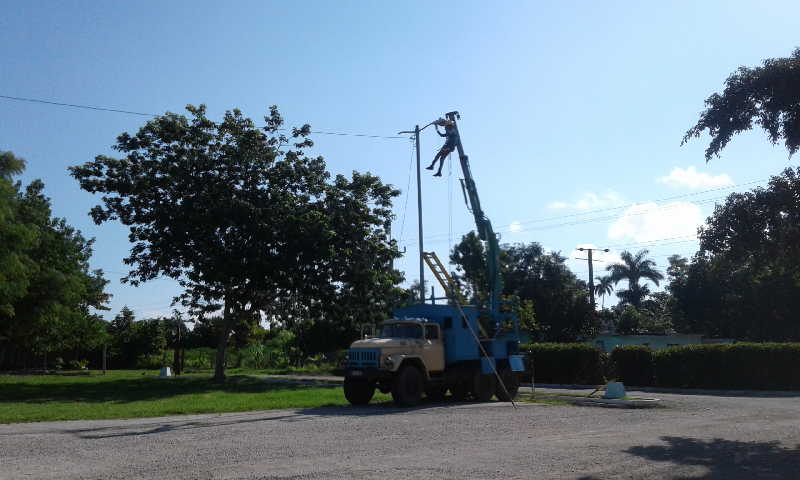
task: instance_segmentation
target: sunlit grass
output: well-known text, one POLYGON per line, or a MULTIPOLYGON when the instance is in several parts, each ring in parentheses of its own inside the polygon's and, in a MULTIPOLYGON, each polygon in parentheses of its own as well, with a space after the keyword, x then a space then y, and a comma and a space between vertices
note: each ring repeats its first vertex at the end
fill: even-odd
MULTIPOLYGON (((230 376, 225 383, 214 383, 206 373, 159 379, 156 371, 109 371, 108 375, 79 373, 73 374, 19 376, 8 375, 0 376, 0 423, 150 417, 181 414, 214 413, 293 408, 305 408, 347 405, 341 386, 271 384, 261 379, 241 375, 230 376)), ((373 402, 386 402, 391 397, 377 393, 373 402)))

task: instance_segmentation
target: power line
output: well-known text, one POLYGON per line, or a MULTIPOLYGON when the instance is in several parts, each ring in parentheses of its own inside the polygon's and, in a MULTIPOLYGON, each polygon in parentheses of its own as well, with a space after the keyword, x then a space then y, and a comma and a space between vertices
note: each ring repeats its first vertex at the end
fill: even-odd
MULTIPOLYGON (((0 95, 2 99, 17 101, 43 104, 57 106, 118 113, 141 116, 158 117, 159 114, 126 110, 107 107, 102 107, 90 105, 69 103, 38 99, 4 95, 0 95)), ((405 139, 408 137, 400 136, 390 136, 356 133, 325 131, 317 131, 315 130, 310 132, 314 134, 337 136, 346 136, 366 138, 385 139, 405 139)), ((279 131, 287 131, 290 129, 280 128, 279 131)))
MULTIPOLYGON (((522 221, 517 224, 525 224, 572 218, 616 210, 649 203, 661 202, 719 191, 742 187, 762 182, 767 179, 760 179, 729 186, 656 199, 656 200, 635 202, 618 206, 565 215, 522 221)), ((560 227, 578 225, 590 223, 615 221, 619 218, 618 214, 586 218, 579 218, 565 222, 526 228, 525 231, 537 231, 560 227)), ((666 209, 670 209, 681 206, 677 204, 658 206, 654 209, 649 209, 637 212, 628 213, 627 216, 637 216, 649 214, 657 211, 662 212, 666 209)), ((424 240, 439 244, 448 233, 439 233, 426 236, 424 240)), ((692 202, 696 205, 702 205, 728 197, 724 195, 704 199, 692 202)), ((495 230, 499 233, 511 232, 511 223, 503 228, 495 230)), ((414 245, 413 241, 404 245, 414 245)), ((469 232, 465 231, 462 235, 469 232)))

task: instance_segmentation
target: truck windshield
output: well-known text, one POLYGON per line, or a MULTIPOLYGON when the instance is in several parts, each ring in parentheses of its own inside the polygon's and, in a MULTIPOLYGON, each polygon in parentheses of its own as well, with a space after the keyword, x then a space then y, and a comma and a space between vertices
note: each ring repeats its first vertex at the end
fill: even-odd
POLYGON ((387 324, 382 326, 381 337, 398 338, 422 338, 422 329, 420 325, 414 324, 387 324))

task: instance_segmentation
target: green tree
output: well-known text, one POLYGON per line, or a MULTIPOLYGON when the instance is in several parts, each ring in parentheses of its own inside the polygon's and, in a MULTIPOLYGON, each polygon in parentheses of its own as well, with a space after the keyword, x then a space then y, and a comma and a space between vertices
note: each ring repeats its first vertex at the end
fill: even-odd
POLYGON ((635 254, 635 255, 628 251, 621 252, 621 262, 609 265, 606 270, 610 272, 609 276, 615 285, 621 281, 626 281, 628 285, 627 290, 622 290, 617 292, 618 297, 625 303, 638 307, 650 292, 648 286, 640 284, 640 280, 644 279, 653 282, 657 287, 664 276, 656 269, 656 265, 653 260, 646 258, 649 253, 649 250, 642 250, 635 254))
POLYGON ((0 296, 0 363, 4 362, 5 352, 9 349, 42 356, 55 351, 74 351, 91 349, 105 341, 104 327, 94 311, 104 309, 109 297, 104 290, 107 283, 100 271, 90 271, 89 264, 93 240, 86 239, 63 219, 52 217, 50 199, 44 195, 44 184, 38 179, 23 188, 21 183, 11 186, 10 175, 18 173, 24 168, 24 161, 5 151, 2 155, 2 167, 4 174, 0 176, 0 232, 0 296))
POLYGON ((800 146, 800 48, 796 48, 790 57, 764 60, 763 65, 755 68, 741 67, 728 77, 722 94, 715 93, 705 100, 706 108, 701 114, 697 124, 686 132, 682 144, 708 130, 712 140, 704 153, 707 161, 714 155, 719 156, 720 151, 726 146, 734 135, 752 129, 754 123, 760 126, 766 131, 771 142, 776 145, 782 139, 790 155, 795 154, 800 146))
POLYGON ((700 232, 700 250, 690 263, 678 261, 672 262, 669 290, 675 298, 677 312, 676 327, 682 330, 692 330, 710 335, 757 341, 800 341, 800 324, 796 320, 796 313, 800 307, 800 212, 800 169, 786 169, 781 175, 772 177, 767 187, 760 187, 748 192, 730 194, 723 205, 718 205, 700 232))
POLYGON ((605 308, 604 307, 604 300, 605 296, 612 294, 614 291, 614 283, 610 276, 604 276, 600 277, 595 277, 598 283, 594 285, 595 294, 601 296, 601 309, 605 308))
MULTIPOLYGON (((520 307, 519 315, 542 341, 573 341, 592 334, 597 330, 588 300, 586 283, 577 279, 565 264, 566 258, 554 252, 546 253, 540 244, 533 242, 529 244, 501 245, 501 269, 504 285, 503 298, 516 298, 520 307)), ((488 298, 485 277, 485 252, 474 234, 467 234, 454 248, 450 259, 456 266, 456 278, 468 285, 474 301, 488 298)))
POLYGON ((69 169, 85 191, 103 194, 102 203, 91 210, 95 223, 116 220, 129 227, 132 249, 125 261, 133 268, 123 280, 134 285, 165 275, 177 280, 185 291, 178 299, 197 317, 216 319, 218 335, 214 378, 225 379, 225 351, 232 332, 241 325, 254 325, 266 318, 297 332, 317 321, 356 323, 387 308, 383 298, 400 280, 399 273, 389 268, 391 260, 399 256, 395 243, 389 241, 388 229, 391 218, 391 199, 400 193, 373 175, 354 172, 351 179, 341 175, 331 178, 321 157, 308 158, 303 150, 311 145, 309 124, 292 130, 291 139, 280 133, 284 121, 273 105, 262 130, 237 110, 227 112, 219 124, 208 119, 202 107, 187 106, 190 118, 169 112, 146 123, 135 135, 121 133, 114 148, 125 155, 122 160, 100 155, 94 161, 69 169))
POLYGON ((13 176, 21 174, 25 169, 26 165, 26 161, 20 157, 16 157, 12 152, 8 151, 6 152, 0 152, 0 179, 5 180, 10 180, 13 176))

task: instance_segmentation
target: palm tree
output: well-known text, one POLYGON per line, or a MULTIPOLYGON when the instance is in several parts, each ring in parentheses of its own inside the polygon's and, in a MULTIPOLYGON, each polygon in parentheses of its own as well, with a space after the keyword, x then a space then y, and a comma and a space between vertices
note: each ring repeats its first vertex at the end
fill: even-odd
POLYGON ((610 276, 596 277, 596 279, 599 282, 594 286, 595 294, 601 296, 601 309, 604 308, 604 297, 614 292, 614 283, 610 276))
POLYGON ((664 278, 663 274, 656 269, 656 263, 652 260, 645 257, 649 254, 649 250, 640 250, 635 256, 628 251, 621 252, 621 263, 609 265, 606 270, 610 272, 609 276, 615 285, 620 281, 626 280, 628 284, 628 289, 620 292, 619 295, 623 302, 627 302, 636 307, 640 306, 642 301, 650 291, 646 285, 640 285, 639 281, 643 279, 651 281, 658 287, 659 281, 664 278))
POLYGON ((25 169, 26 163, 24 159, 17 157, 11 152, 0 152, 0 178, 10 180, 15 175, 22 173, 25 169))

